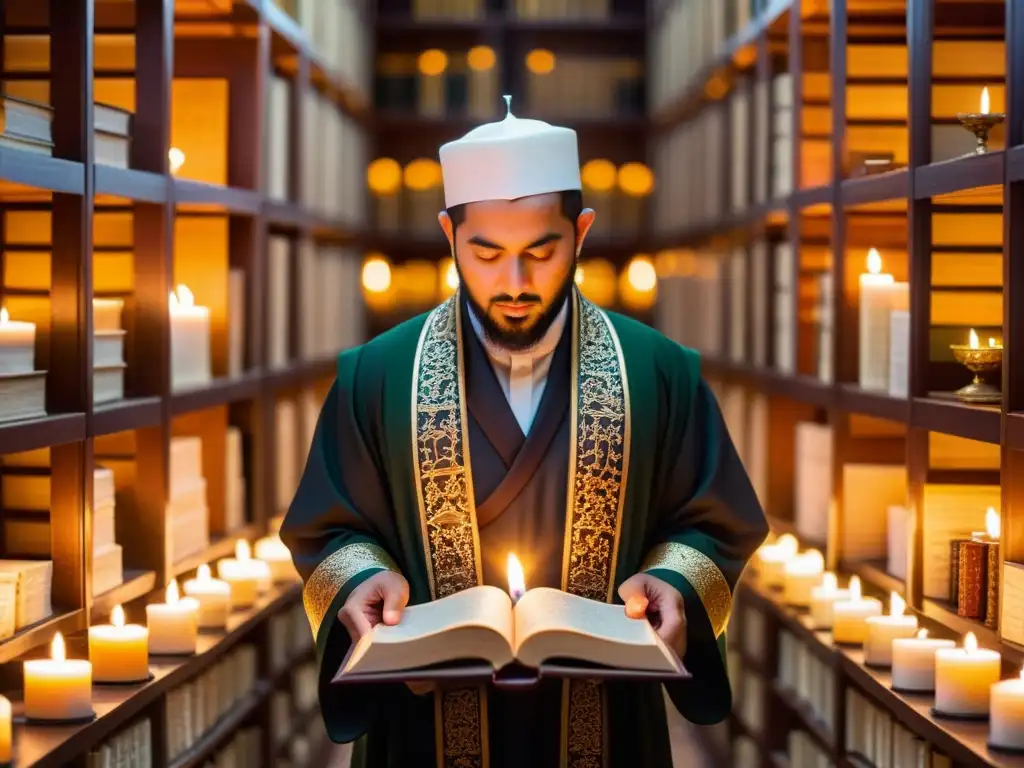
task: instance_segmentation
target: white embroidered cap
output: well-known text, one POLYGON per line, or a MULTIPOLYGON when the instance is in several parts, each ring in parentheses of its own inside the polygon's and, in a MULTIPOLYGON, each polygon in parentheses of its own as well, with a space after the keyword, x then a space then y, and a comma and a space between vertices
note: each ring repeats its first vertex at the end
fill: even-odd
POLYGON ((577 135, 574 130, 531 119, 518 119, 511 112, 511 96, 504 96, 508 112, 504 120, 478 126, 459 139, 445 144, 438 150, 442 170, 446 207, 488 200, 510 200, 528 196, 581 188, 577 135))

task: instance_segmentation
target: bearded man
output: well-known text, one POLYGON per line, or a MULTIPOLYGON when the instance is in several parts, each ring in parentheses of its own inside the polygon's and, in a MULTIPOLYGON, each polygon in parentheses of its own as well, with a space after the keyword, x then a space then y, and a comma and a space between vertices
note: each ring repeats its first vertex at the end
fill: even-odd
POLYGON ((482 583, 505 588, 506 557, 513 550, 523 562, 528 585, 551 587, 603 602, 623 601, 634 619, 651 621, 662 639, 680 655, 693 678, 664 685, 675 708, 693 723, 717 723, 727 716, 732 701, 723 639, 735 586, 747 561, 768 534, 765 517, 727 431, 715 397, 701 376, 699 356, 637 321, 598 308, 579 294, 574 279, 577 258, 596 213, 582 205, 576 132, 514 115, 478 127, 440 150, 446 209, 438 215, 461 277, 456 294, 436 308, 340 355, 336 379, 324 403, 301 482, 280 532, 304 581, 304 605, 317 643, 322 717, 334 742, 356 742, 354 766, 413 768, 622 768, 672 766, 662 685, 648 683, 544 680, 525 693, 486 687, 432 689, 417 685, 330 684, 350 646, 378 623, 400 624, 404 606, 436 600, 482 583))

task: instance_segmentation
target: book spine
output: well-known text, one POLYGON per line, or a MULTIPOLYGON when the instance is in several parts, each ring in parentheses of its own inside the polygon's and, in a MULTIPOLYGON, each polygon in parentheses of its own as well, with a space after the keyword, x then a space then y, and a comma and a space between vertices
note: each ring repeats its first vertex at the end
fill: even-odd
POLYGON ((950 567, 949 590, 949 602, 955 609, 958 605, 959 601, 960 548, 964 540, 955 539, 950 542, 950 567))
POLYGON ((983 543, 975 541, 963 541, 959 549, 959 584, 957 614, 963 618, 983 619, 986 604, 985 595, 985 579, 986 549, 983 543))
POLYGON ((984 546, 986 551, 986 567, 985 590, 986 601, 985 614, 985 622, 986 626, 993 629, 997 628, 999 619, 999 577, 1000 573, 999 562, 999 544, 995 542, 986 542, 984 546))

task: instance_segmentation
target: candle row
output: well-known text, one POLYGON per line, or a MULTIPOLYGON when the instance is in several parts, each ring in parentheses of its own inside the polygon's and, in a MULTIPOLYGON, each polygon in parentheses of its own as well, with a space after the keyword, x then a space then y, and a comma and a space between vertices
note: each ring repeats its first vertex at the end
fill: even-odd
POLYGON ((990 745, 1001 749, 1024 750, 1024 669, 1019 679, 1001 680, 1002 658, 997 651, 979 648, 973 632, 966 635, 961 649, 952 640, 928 638, 927 630, 919 629, 917 616, 906 614, 906 602, 897 592, 891 592, 889 614, 884 616, 881 600, 863 595, 859 577, 852 576, 846 589, 840 589, 835 574, 824 572, 822 555, 814 550, 801 553, 795 538, 787 534, 760 549, 754 562, 766 586, 782 590, 783 603, 808 610, 811 624, 815 630, 831 630, 834 644, 862 647, 866 666, 891 669, 892 688, 898 692, 935 693, 934 714, 939 717, 990 720, 990 745))
MULTIPOLYGON (((200 565, 195 577, 184 582, 182 598, 175 579, 168 584, 164 602, 146 605, 146 625, 126 624, 124 612, 120 604, 113 609, 110 624, 90 627, 88 631, 88 659, 67 659, 64 637, 58 631, 51 644, 50 658, 30 660, 24 663, 24 702, 26 719, 30 722, 73 722, 93 718, 92 687, 94 683, 119 684, 138 684, 150 679, 150 656, 174 656, 195 654, 200 629, 225 629, 231 610, 249 608, 273 584, 293 581, 296 576, 289 551, 276 535, 257 540, 255 559, 251 555, 249 543, 243 539, 236 542, 235 557, 218 560, 216 579, 208 565, 200 565)), ((0 764, 10 760, 11 707, 9 701, 0 697, 0 764)))

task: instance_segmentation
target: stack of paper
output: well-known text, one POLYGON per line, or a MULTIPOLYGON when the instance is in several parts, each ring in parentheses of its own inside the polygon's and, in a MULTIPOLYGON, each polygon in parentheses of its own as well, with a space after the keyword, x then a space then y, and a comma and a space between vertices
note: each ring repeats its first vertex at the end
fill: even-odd
POLYGON ((228 427, 226 438, 225 477, 225 530, 231 532, 241 528, 245 523, 246 489, 242 446, 243 440, 241 430, 236 427, 228 427))
POLYGON ((122 318, 123 302, 119 299, 94 299, 93 366, 93 398, 95 405, 121 399, 124 395, 124 347, 125 331, 122 327, 122 318))
POLYGON ((116 587, 123 583, 123 549, 116 541, 115 530, 115 483, 113 470, 103 467, 97 467, 94 472, 93 551, 92 580, 92 592, 94 597, 116 587))
MULTIPOLYGON (((52 616, 51 590, 53 567, 52 560, 0 560, 0 602, 6 608, 0 610, 0 616, 10 614, 10 599, 13 599, 14 629, 2 637, 10 637, 15 632, 52 616)), ((8 632, 9 622, 4 620, 2 630, 8 632)))
POLYGON ((166 518, 167 532, 170 543, 171 562, 177 562, 209 546, 209 514, 206 481, 202 471, 202 440, 196 436, 180 436, 171 438, 169 467, 170 489, 166 518))

